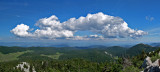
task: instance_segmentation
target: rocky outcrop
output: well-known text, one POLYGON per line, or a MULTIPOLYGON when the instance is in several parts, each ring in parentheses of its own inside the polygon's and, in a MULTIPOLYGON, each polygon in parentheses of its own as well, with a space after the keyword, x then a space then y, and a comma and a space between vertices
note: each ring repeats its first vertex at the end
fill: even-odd
MULTIPOLYGON (((18 69, 19 67, 22 71, 27 72, 31 72, 29 71, 30 67, 29 63, 25 62, 23 62, 19 64, 15 67, 18 69)), ((34 67, 33 65, 32 72, 36 72, 34 67)))
POLYGON ((127 58, 122 58, 123 62, 122 61, 123 67, 124 70, 125 68, 132 65, 132 62, 127 58))
POLYGON ((111 54, 106 51, 105 50, 105 54, 111 56, 109 57, 113 57, 112 54, 111 54))
POLYGON ((141 67, 139 68, 144 68, 144 71, 140 71, 143 72, 160 72, 160 60, 158 59, 154 62, 152 63, 151 59, 149 58, 151 57, 147 57, 144 61, 141 67))

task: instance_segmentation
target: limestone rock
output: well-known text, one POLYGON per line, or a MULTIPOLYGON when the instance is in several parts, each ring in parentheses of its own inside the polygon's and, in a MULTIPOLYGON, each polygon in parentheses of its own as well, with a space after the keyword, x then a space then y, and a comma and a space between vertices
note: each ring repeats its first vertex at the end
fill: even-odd
POLYGON ((151 57, 147 57, 144 61, 141 67, 141 68, 145 68, 143 69, 145 70, 140 72, 160 72, 160 60, 158 59, 154 62, 152 64, 152 62, 150 58, 151 57))

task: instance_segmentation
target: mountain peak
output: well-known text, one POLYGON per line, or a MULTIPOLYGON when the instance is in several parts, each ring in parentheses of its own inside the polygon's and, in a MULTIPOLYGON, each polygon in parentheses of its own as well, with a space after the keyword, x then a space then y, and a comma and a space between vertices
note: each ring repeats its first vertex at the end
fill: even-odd
POLYGON ((141 43, 140 43, 139 44, 132 46, 135 47, 153 47, 147 44, 141 43))

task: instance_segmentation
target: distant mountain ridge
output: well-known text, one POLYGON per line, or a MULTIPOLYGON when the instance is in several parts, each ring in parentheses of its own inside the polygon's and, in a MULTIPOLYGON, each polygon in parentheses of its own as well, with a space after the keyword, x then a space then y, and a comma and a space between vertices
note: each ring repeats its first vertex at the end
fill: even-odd
MULTIPOLYGON (((135 45, 129 48, 127 48, 119 46, 114 46, 108 47, 100 45, 95 45, 95 48, 94 46, 84 47, 67 47, 69 46, 65 47, 11 47, 1 46, 0 48, 0 52, 7 54, 7 53, 20 52, 18 51, 22 52, 20 51, 32 50, 35 52, 33 53, 40 54, 55 54, 56 52, 65 53, 61 56, 59 57, 62 59, 67 59, 67 57, 69 58, 73 58, 77 56, 75 55, 82 57, 84 56, 82 55, 91 56, 88 54, 92 54, 91 53, 95 55, 97 54, 97 56, 100 55, 102 55, 102 57, 105 51, 115 56, 127 56, 125 55, 134 56, 139 54, 143 51, 148 52, 153 51, 159 48, 157 47, 153 47, 149 45, 140 43, 140 44, 135 45)), ((87 58, 86 56, 85 58, 87 58)))
POLYGON ((149 45, 156 47, 160 47, 160 43, 152 43, 149 45))

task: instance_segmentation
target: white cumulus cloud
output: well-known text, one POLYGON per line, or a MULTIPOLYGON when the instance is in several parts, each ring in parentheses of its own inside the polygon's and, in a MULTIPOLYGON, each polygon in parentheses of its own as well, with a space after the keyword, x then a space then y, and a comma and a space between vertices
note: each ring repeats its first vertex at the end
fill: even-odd
POLYGON ((17 24, 17 28, 16 26, 15 28, 11 30, 12 33, 18 36, 23 37, 28 37, 32 35, 28 32, 29 30, 29 26, 22 24, 18 25, 17 24))
POLYGON ((127 23, 121 18, 120 17, 116 17, 104 14, 105 13, 100 12, 99 13, 93 14, 89 14, 85 17, 82 16, 77 19, 75 18, 70 18, 69 20, 62 22, 59 21, 58 17, 57 17, 54 15, 51 16, 51 17, 39 19, 39 20, 34 24, 40 28, 38 29, 37 29, 33 32, 29 32, 29 26, 22 24, 18 25, 13 29, 10 31, 17 36, 22 37, 42 38, 51 39, 65 39, 82 40, 87 40, 95 38, 96 39, 113 38, 127 38, 125 37, 137 38, 142 37, 142 36, 147 34, 148 33, 141 30, 136 30, 129 28, 127 23), (85 36, 87 35, 81 36, 77 36, 73 35, 78 31, 90 31, 95 33, 95 35, 85 36), (98 34, 100 35, 97 35, 98 34))

